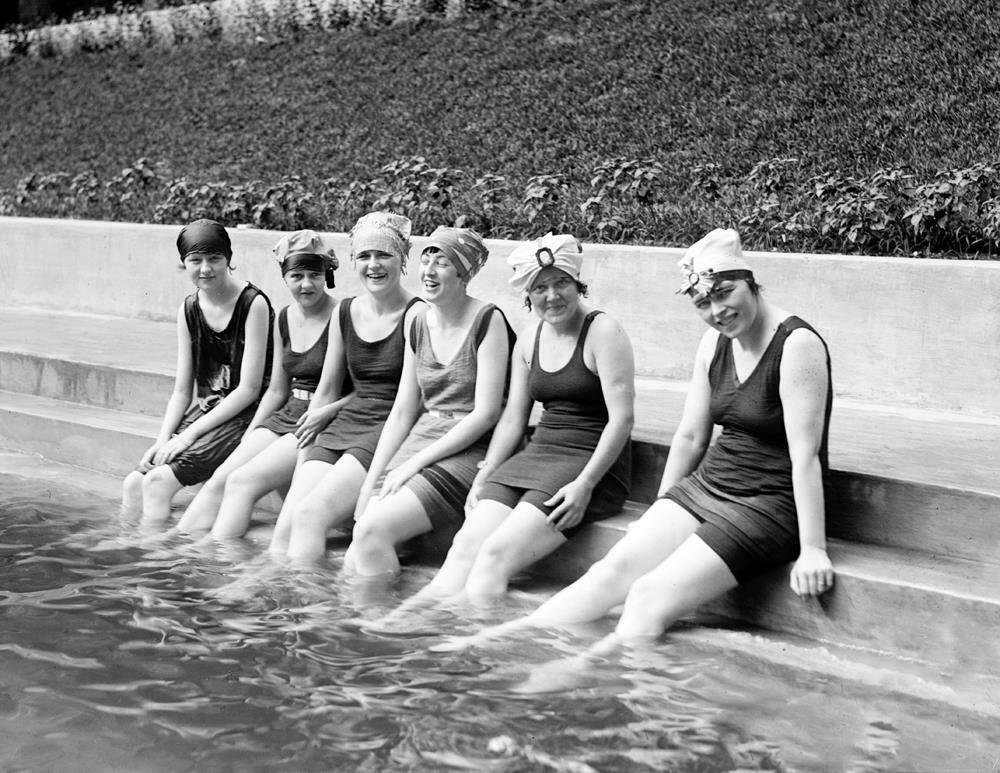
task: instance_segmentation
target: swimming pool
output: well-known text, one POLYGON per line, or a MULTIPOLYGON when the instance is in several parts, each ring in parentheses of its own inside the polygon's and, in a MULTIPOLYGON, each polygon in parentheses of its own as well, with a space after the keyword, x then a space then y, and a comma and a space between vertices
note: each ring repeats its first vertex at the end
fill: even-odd
POLYGON ((996 770, 1000 739, 995 720, 751 657, 745 648, 724 645, 754 634, 690 628, 580 675, 571 690, 533 695, 519 691, 536 667, 572 652, 611 629, 610 620, 570 633, 542 630, 534 638, 452 655, 430 652, 442 633, 465 633, 536 606, 541 589, 522 590, 496 609, 436 611, 407 633, 370 633, 361 619, 386 610, 429 578, 429 569, 409 568, 402 586, 387 590, 342 582, 336 557, 322 570, 275 568, 251 542, 218 548, 196 546, 180 538, 156 539, 117 519, 117 502, 90 491, 18 475, 0 474, 0 768, 42 770, 496 770, 500 771, 681 770, 996 770))

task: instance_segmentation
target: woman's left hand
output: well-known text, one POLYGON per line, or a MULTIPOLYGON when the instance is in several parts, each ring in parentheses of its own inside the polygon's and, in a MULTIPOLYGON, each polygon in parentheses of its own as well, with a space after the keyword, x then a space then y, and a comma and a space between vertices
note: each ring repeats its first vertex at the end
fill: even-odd
POLYGON ((419 472, 421 468, 413 465, 408 462, 386 474, 379 495, 380 499, 396 493, 407 481, 419 472))
POLYGON ((593 492, 593 487, 588 484, 577 479, 563 486, 548 500, 542 504, 556 507, 547 518, 547 523, 557 530, 563 531, 579 524, 583 518, 584 514, 593 492))
POLYGON ((178 455, 189 448, 193 444, 194 439, 185 433, 181 433, 172 437, 159 448, 153 460, 154 465, 161 465, 169 463, 178 455))
POLYGON ((815 547, 803 548, 791 571, 790 580, 791 590, 801 597, 808 596, 817 596, 832 588, 834 576, 834 570, 826 550, 815 547))

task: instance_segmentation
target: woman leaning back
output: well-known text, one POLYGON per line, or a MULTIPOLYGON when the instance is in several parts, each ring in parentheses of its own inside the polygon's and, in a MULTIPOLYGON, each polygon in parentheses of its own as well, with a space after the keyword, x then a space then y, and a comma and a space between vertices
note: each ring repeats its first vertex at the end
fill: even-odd
POLYGON ((466 645, 524 624, 572 624, 597 619, 625 601, 615 633, 597 648, 600 652, 620 641, 654 639, 682 615, 767 569, 795 560, 790 575, 791 589, 801 596, 821 594, 831 587, 834 575, 825 540, 824 480, 827 469, 827 442, 832 396, 829 356, 824 341, 807 323, 765 300, 743 255, 737 232, 717 228, 688 249, 681 263, 684 292, 709 328, 698 347, 691 384, 679 425, 673 437, 657 501, 583 577, 547 601, 531 615, 465 641, 466 645), (714 424, 722 425, 722 435, 710 446, 714 424))
POLYGON ((170 515, 172 496, 182 488, 207 480, 238 444, 253 417, 271 365, 273 312, 266 296, 252 284, 237 280, 232 274, 232 246, 226 229, 215 221, 204 219, 192 222, 182 229, 176 242, 183 270, 197 289, 180 306, 177 318, 177 366, 173 391, 167 405, 156 441, 143 455, 137 468, 124 479, 123 503, 127 510, 141 507, 144 520, 161 523, 170 515))
POLYGON ((431 236, 420 257, 420 275, 426 306, 414 320, 395 404, 384 429, 357 506, 353 540, 345 557, 345 570, 364 576, 394 576, 400 570, 396 550, 404 541, 438 528, 460 526, 466 497, 489 444, 490 434, 502 411, 507 385, 513 332, 499 308, 468 295, 468 284, 485 262, 489 254, 480 236, 470 229, 439 227, 431 236))
POLYGON ((320 382, 297 432, 303 452, 278 519, 270 546, 272 554, 303 560, 316 560, 325 554, 328 530, 351 517, 383 428, 391 410, 402 372, 406 334, 420 300, 400 285, 410 248, 410 221, 402 215, 376 211, 360 218, 351 231, 351 260, 364 292, 341 303, 330 321, 329 343, 320 382), (346 370, 355 390, 332 420, 325 412, 339 394, 346 370))
MULTIPOLYGON (((273 335, 276 342, 270 383, 239 445, 205 484, 188 507, 177 526, 181 531, 196 532, 211 529, 213 536, 221 538, 241 537, 248 528, 254 506, 259 499, 272 490, 286 491, 292 477, 298 454, 298 440, 295 431, 318 384, 327 349, 330 317, 338 302, 324 290, 335 287, 334 273, 340 264, 335 254, 313 230, 301 230, 282 236, 273 251, 293 301, 278 312, 273 335)), ((331 417, 343 401, 339 401, 328 409, 331 417)))
POLYGON ((485 600, 503 594, 512 576, 564 544, 582 524, 616 514, 627 499, 630 483, 630 434, 633 422, 634 374, 632 346, 620 324, 608 315, 588 308, 582 300, 587 288, 579 280, 582 263, 581 246, 572 235, 550 235, 519 245, 507 259, 514 272, 511 282, 516 290, 527 293, 526 303, 539 317, 520 332, 512 361, 509 399, 468 497, 468 514, 439 572, 428 586, 401 607, 399 613, 441 597, 466 593, 472 600, 485 600), (541 402, 544 410, 528 445, 521 450, 534 402, 541 402))

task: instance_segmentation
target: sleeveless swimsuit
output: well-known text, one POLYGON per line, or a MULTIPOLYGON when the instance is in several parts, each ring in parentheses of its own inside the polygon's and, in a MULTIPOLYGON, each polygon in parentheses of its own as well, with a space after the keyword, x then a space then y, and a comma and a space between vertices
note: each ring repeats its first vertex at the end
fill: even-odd
MULTIPOLYGON (((260 295, 267 304, 269 316, 267 345, 264 372, 258 398, 268 386, 273 354, 272 329, 274 314, 267 296, 248 282, 238 298, 227 326, 221 331, 214 331, 208 324, 197 301, 197 291, 185 298, 184 315, 190 336, 196 387, 196 396, 177 429, 178 434, 217 405, 239 385, 246 334, 246 322, 252 302, 260 295)), ((256 409, 257 400, 235 416, 201 436, 190 446, 168 463, 178 481, 186 486, 207 480, 238 445, 256 409)))
MULTIPOLYGON (((702 523, 696 532, 725 562, 740 583, 773 566, 793 561, 799 554, 798 524, 792 484, 792 473, 780 394, 780 366, 785 340, 795 330, 802 328, 817 332, 798 317, 790 316, 780 324, 753 372, 740 383, 733 364, 732 341, 720 334, 709 370, 711 416, 714 423, 722 426, 722 433, 707 452, 696 470, 671 488, 664 496, 678 503, 702 523)), ((829 356, 827 352, 828 385, 823 432, 819 457, 825 481, 828 473, 827 443, 832 400, 829 356)))
MULTIPOLYGON (((487 334, 493 312, 500 314, 507 328, 508 344, 512 343, 514 335, 502 312, 495 305, 487 304, 479 311, 458 351, 449 363, 443 364, 436 359, 432 350, 425 312, 413 319, 410 344, 416 356, 416 376, 425 409, 388 465, 387 471, 396 468, 444 435, 475 407, 475 393, 478 365, 478 349, 487 334)), ((492 434, 492 429, 464 450, 427 466, 404 484, 416 494, 435 529, 461 520, 464 515, 464 503, 478 470, 477 465, 485 456, 492 434)))
POLYGON ((295 431, 298 420, 308 407, 310 399, 295 396, 295 391, 313 393, 318 385, 326 353, 329 334, 329 325, 324 326, 323 330, 315 342, 305 352, 297 352, 292 347, 287 318, 288 306, 278 312, 278 326, 282 349, 282 368, 290 378, 292 392, 285 404, 264 420, 259 426, 282 436, 295 431))
POLYGON ((404 320, 411 305, 422 301, 418 298, 411 299, 403 311, 395 328, 385 337, 377 341, 368 341, 360 337, 355 330, 351 319, 350 308, 354 298, 348 298, 340 304, 338 311, 349 375, 353 385, 353 395, 325 429, 320 433, 306 455, 306 460, 318 460, 333 464, 344 453, 356 458, 367 471, 370 466, 381 432, 391 410, 401 377, 404 349, 404 320))
MULTIPOLYGON (((551 372, 543 370, 539 363, 539 346, 542 324, 537 328, 529 374, 529 392, 532 399, 543 404, 543 412, 537 427, 526 447, 502 464, 490 477, 480 497, 513 506, 522 501, 533 505, 547 515, 555 508, 542 505, 562 487, 576 478, 589 461, 608 421, 608 414, 599 377, 586 366, 583 354, 584 344, 591 324, 600 311, 592 311, 586 317, 570 359, 562 368, 551 372)), ((608 517, 620 511, 629 493, 631 476, 631 444, 627 441, 620 455, 596 486, 581 524, 562 533, 568 537, 581 525, 608 517)))

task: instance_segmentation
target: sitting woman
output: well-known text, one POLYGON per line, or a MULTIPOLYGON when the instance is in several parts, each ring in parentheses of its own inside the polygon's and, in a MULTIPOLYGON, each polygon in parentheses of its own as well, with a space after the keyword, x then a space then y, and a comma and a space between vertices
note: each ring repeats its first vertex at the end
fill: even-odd
MULTIPOLYGON (((270 383, 239 445, 204 485, 177 525, 180 530, 190 532, 210 530, 215 537, 240 537, 247 531, 255 503, 272 489, 285 493, 291 481, 298 454, 298 439, 294 433, 317 387, 326 353, 331 314, 337 303, 324 289, 335 287, 334 272, 339 264, 333 250, 325 245, 321 236, 309 229, 282 236, 273 250, 293 302, 279 311, 273 336, 282 345, 275 349, 270 383)), ((343 401, 330 405, 331 416, 343 401)))
POLYGON ((395 574, 400 570, 396 550, 401 543, 430 530, 460 524, 466 495, 487 449, 490 433, 501 413, 506 390, 513 333, 499 308, 468 295, 467 285, 487 259, 487 250, 478 234, 468 229, 440 227, 433 234, 419 261, 424 296, 430 305, 414 319, 399 389, 358 501, 353 541, 345 557, 345 570, 364 576, 395 574))
POLYGON ((487 599, 504 593, 511 577, 561 546, 584 524, 618 513, 627 498, 630 484, 630 432, 633 424, 634 370, 631 343, 619 324, 604 312, 589 310, 582 300, 587 288, 579 280, 582 263, 581 247, 573 236, 549 236, 519 245, 507 259, 515 271, 511 283, 519 292, 527 292, 526 304, 540 319, 521 331, 513 357, 509 399, 469 495, 467 517, 435 579, 412 602, 413 606, 465 590, 472 599, 487 599), (529 444, 520 451, 534 402, 542 402, 544 411, 529 444))
POLYGON ((182 303, 177 318, 178 349, 175 382, 155 443, 144 453, 138 466, 123 482, 123 505, 130 510, 141 507, 144 519, 162 523, 170 514, 172 496, 182 488, 207 480, 239 443, 253 417, 271 366, 273 312, 266 296, 250 283, 238 281, 231 273, 232 246, 226 230, 216 221, 201 219, 184 227, 176 240, 182 266, 197 290, 182 303))
POLYGON ((403 365, 405 333, 420 300, 400 285, 409 251, 410 221, 401 215, 375 211, 360 218, 351 231, 351 261, 365 293, 344 300, 330 319, 329 341, 319 384, 306 412, 299 420, 296 432, 302 452, 269 546, 272 553, 310 561, 324 556, 329 529, 351 517, 383 427, 393 405, 403 365), (335 401, 348 374, 354 391, 338 411, 335 401))
POLYGON ((672 440, 658 499, 604 558, 592 566, 582 578, 550 599, 529 617, 494 629, 492 634, 526 624, 567 624, 595 620, 625 601, 615 633, 599 649, 615 645, 616 641, 655 638, 682 615, 764 571, 794 560, 790 579, 792 591, 802 596, 820 594, 831 588, 833 569, 825 548, 824 479, 827 468, 827 440, 832 398, 829 356, 824 341, 808 324, 765 300, 744 257, 736 231, 716 229, 688 249, 681 263, 685 292, 709 328, 697 349, 694 371, 682 418, 672 440), (723 426, 718 441, 710 445, 715 424, 723 426))

